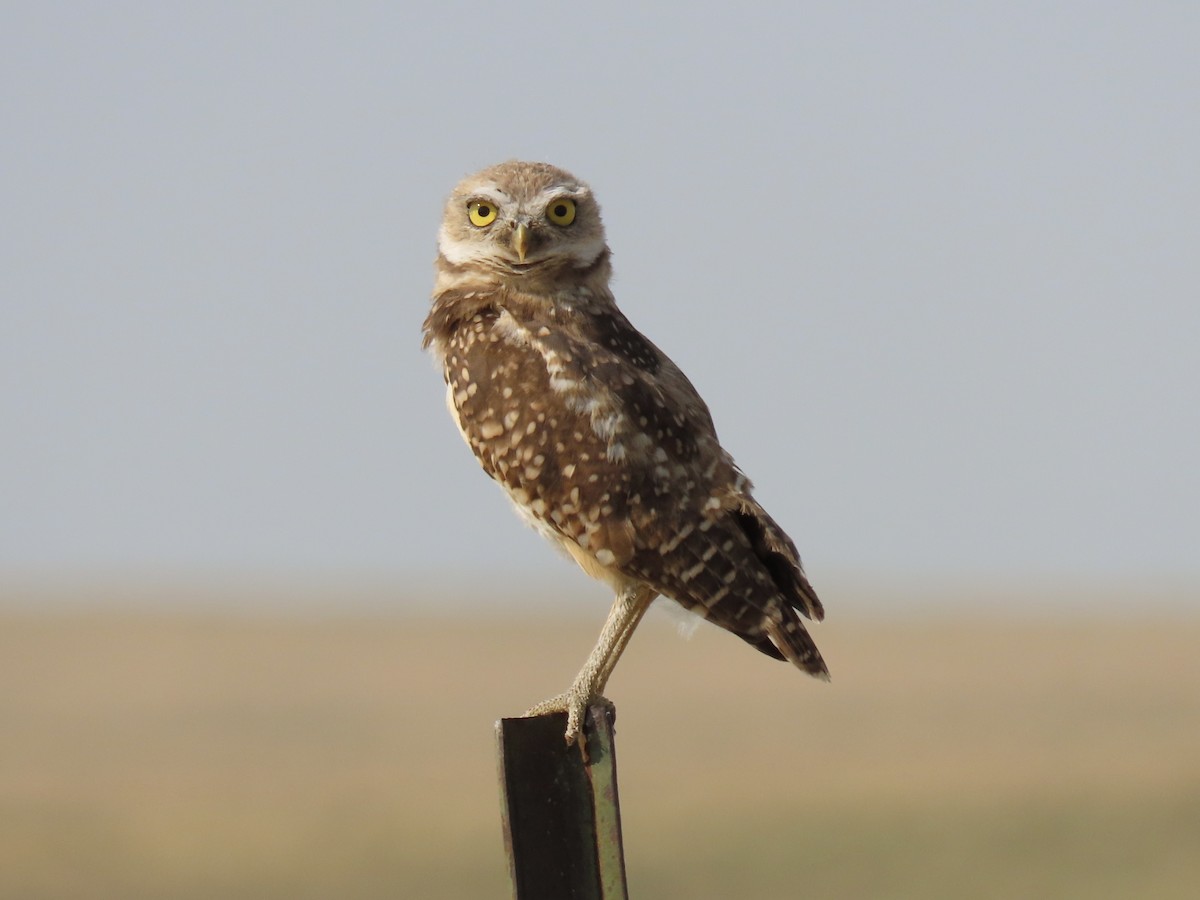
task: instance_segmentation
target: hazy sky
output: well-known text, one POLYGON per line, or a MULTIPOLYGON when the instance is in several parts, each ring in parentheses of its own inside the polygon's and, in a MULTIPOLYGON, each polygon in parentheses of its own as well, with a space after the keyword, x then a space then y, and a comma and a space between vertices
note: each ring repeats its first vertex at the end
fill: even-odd
POLYGON ((604 208, 624 312, 683 367, 708 401, 724 442, 758 486, 758 497, 795 537, 811 572, 902 572, 1200 577, 1200 6, 1196 3, 523 4, 517 3, 3 3, 0 26, 0 571, 199 570, 400 574, 412 570, 535 572, 559 566, 478 469, 444 411, 441 378, 419 349, 443 197, 463 174, 512 156, 552 161, 590 182, 604 208))

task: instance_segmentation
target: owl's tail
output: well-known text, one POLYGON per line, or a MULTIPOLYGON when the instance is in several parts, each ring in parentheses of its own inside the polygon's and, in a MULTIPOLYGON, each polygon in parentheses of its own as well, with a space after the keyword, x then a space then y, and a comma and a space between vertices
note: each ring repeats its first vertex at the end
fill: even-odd
POLYGON ((765 636, 751 641, 761 651, 778 658, 787 660, 810 675, 827 680, 830 674, 821 654, 800 619, 800 615, 819 621, 825 617, 823 607, 803 570, 794 544, 763 508, 747 498, 748 502, 736 513, 740 527, 749 539, 755 555, 768 571, 784 602, 766 616, 762 626, 765 636))
POLYGON ((805 616, 816 621, 823 621, 824 609, 802 568, 796 547, 773 519, 759 506, 754 502, 736 513, 739 525, 749 539, 754 553, 767 569, 772 580, 791 606, 805 616))
POLYGON ((769 617, 764 624, 764 629, 771 644, 787 660, 806 673, 823 680, 829 680, 829 671, 820 652, 795 611, 789 608, 785 612, 782 623, 769 617))

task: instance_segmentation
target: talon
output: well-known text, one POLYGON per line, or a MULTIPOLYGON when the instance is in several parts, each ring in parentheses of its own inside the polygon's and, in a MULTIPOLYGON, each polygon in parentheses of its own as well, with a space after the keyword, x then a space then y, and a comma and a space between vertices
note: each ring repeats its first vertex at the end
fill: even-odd
POLYGON ((615 705, 605 697, 598 695, 587 697, 574 690, 570 690, 564 693, 537 704, 526 711, 523 715, 528 717, 561 712, 567 713, 568 721, 564 739, 567 746, 578 745, 585 764, 590 764, 585 728, 585 720, 588 708, 593 705, 603 708, 610 717, 615 713, 615 705))

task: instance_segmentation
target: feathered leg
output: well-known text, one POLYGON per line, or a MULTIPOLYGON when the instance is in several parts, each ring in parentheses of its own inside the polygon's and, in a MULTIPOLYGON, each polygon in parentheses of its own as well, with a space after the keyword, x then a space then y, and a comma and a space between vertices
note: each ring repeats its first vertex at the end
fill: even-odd
POLYGON ((578 742, 586 760, 586 740, 582 730, 583 719, 586 709, 592 704, 612 705, 602 694, 608 679, 638 624, 657 594, 646 586, 634 586, 618 593, 596 644, 570 689, 562 694, 539 703, 525 712, 525 717, 567 711, 568 723, 565 738, 568 745, 578 742))

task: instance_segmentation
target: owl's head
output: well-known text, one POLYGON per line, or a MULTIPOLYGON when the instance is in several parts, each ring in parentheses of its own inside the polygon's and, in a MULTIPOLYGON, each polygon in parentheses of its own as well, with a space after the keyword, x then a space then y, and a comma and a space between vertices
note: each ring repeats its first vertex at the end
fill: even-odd
POLYGON ((453 268, 471 270, 516 283, 560 279, 572 270, 590 271, 606 256, 605 236, 598 206, 588 186, 564 170, 543 163, 507 161, 467 177, 456 186, 447 203, 438 240, 440 254, 453 268))

